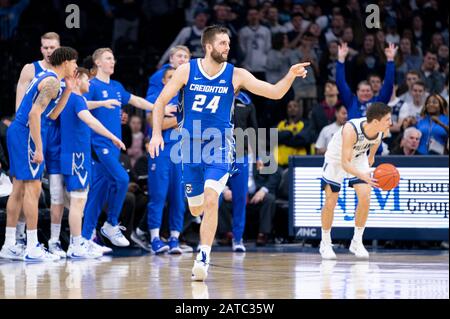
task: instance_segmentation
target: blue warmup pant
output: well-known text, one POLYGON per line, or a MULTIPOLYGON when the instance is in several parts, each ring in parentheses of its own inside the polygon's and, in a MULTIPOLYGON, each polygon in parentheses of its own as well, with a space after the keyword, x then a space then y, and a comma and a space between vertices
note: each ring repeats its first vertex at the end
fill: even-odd
MULTIPOLYGON (((238 169, 239 173, 230 177, 228 184, 232 192, 233 218, 233 229, 232 229, 234 240, 239 241, 242 239, 245 228, 246 214, 246 208, 248 188, 249 168, 248 157, 246 157, 242 160, 238 161, 234 164, 236 169, 238 169)), ((220 198, 222 201, 222 196, 220 198)))
POLYGON ((128 189, 129 177, 126 171, 119 162, 119 150, 108 150, 104 148, 102 149, 96 149, 96 153, 99 160, 92 165, 92 182, 89 190, 88 197, 84 213, 84 218, 82 234, 86 239, 90 238, 97 224, 99 216, 105 202, 108 201, 108 208, 107 221, 113 226, 117 225, 120 214, 128 189))
POLYGON ((148 214, 148 226, 149 230, 161 227, 163 211, 166 199, 168 194, 169 210, 169 230, 181 232, 183 227, 185 209, 184 194, 184 188, 182 182, 182 163, 175 164, 171 161, 170 156, 171 147, 167 145, 163 151, 161 151, 159 156, 153 159, 148 155, 148 189, 149 201, 147 206, 148 214))

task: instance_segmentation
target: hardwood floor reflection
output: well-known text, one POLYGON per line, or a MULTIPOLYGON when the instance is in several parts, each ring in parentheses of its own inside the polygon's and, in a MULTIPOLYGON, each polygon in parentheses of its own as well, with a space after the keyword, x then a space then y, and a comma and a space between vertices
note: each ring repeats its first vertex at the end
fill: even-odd
POLYGON ((449 298, 449 259, 448 252, 429 253, 397 252, 372 253, 370 261, 360 261, 348 254, 338 254, 338 261, 322 261, 317 253, 248 253, 239 255, 226 252, 214 252, 207 283, 191 282, 190 275, 194 254, 178 256, 149 256, 115 258, 105 257, 98 260, 76 261, 63 261, 47 263, 35 263, 11 262, 0 259, 0 299, 7 298, 156 298, 194 299, 217 298, 325 298, 430 298, 434 299, 449 298))

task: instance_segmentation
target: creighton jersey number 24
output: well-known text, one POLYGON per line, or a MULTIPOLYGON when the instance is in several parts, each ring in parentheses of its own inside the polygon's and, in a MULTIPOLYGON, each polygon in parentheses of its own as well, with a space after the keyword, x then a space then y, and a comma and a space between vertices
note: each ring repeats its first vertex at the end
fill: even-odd
POLYGON ((232 112, 234 97, 234 89, 232 81, 234 66, 228 63, 224 63, 222 69, 215 76, 211 77, 204 71, 201 65, 200 59, 195 59, 190 61, 190 72, 188 81, 184 89, 181 97, 183 116, 182 127, 189 132, 190 136, 194 138, 200 138, 200 136, 194 136, 193 127, 195 121, 200 121, 202 130, 209 128, 215 128, 225 135, 225 130, 233 128, 232 119, 232 112))

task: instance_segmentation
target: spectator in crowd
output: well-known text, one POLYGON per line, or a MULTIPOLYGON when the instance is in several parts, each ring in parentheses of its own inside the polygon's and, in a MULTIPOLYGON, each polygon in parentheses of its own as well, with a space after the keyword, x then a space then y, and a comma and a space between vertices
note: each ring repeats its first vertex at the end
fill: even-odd
POLYGON ((426 48, 426 35, 424 34, 423 27, 423 21, 420 15, 416 13, 413 17, 412 26, 412 32, 413 42, 420 53, 424 52, 426 48))
POLYGON ((277 33, 272 35, 272 47, 269 51, 267 56, 265 77, 268 82, 273 84, 277 82, 284 77, 290 66, 290 51, 286 34, 282 33, 277 33))
POLYGON ((395 23, 393 23, 388 25, 387 24, 385 34, 386 38, 385 38, 387 43, 393 43, 397 45, 401 44, 400 43, 400 36, 398 33, 397 27, 396 27, 395 23))
POLYGON ((417 49, 413 46, 411 41, 409 38, 403 37, 400 41, 399 51, 397 56, 395 60, 396 66, 396 83, 399 84, 405 83, 404 82, 408 72, 413 71, 419 70, 422 63, 422 59, 419 55, 417 49))
POLYGON ((348 48, 345 42, 338 48, 338 61, 336 64, 336 68, 337 84, 341 98, 348 111, 348 115, 349 119, 357 118, 365 116, 368 103, 376 102, 379 101, 387 104, 390 101, 394 84, 395 65, 393 61, 397 50, 395 45, 391 44, 385 49, 385 53, 387 60, 384 83, 378 96, 374 97, 372 89, 367 81, 360 82, 358 85, 356 97, 351 91, 345 79, 345 68, 344 64, 348 53, 348 48))
POLYGON ((316 141, 321 130, 326 126, 330 124, 335 121, 335 116, 337 108, 342 104, 338 98, 339 93, 335 82, 329 80, 325 85, 324 100, 312 108, 310 120, 310 125, 309 129, 311 134, 311 140, 316 141))
POLYGON ((439 72, 439 65, 438 60, 437 53, 434 51, 427 50, 424 55, 424 59, 420 71, 421 77, 425 84, 427 91, 431 94, 435 93, 439 93, 443 90, 444 84, 444 78, 439 72))
POLYGON ((420 115, 423 108, 423 98, 425 94, 425 84, 421 81, 416 81, 412 86, 412 95, 413 99, 411 103, 405 102, 402 106, 399 113, 398 125, 402 125, 403 121, 408 118, 411 117, 417 121, 419 120, 420 115))
POLYGON ((286 26, 288 39, 290 48, 296 48, 300 42, 301 41, 301 37, 306 28, 309 24, 308 22, 305 22, 301 13, 293 13, 291 16, 291 20, 290 25, 293 27, 290 27, 288 23, 286 26))
POLYGON ((421 113, 421 118, 416 127, 421 131, 422 135, 418 149, 418 153, 429 155, 443 155, 445 151, 448 142, 449 124, 449 119, 447 114, 446 116, 446 102, 439 94, 432 94, 427 99, 421 113))
MULTIPOLYGON (((413 93, 412 95, 413 84, 420 80, 420 75, 419 71, 415 70, 409 70, 406 74, 406 79, 405 77, 407 91, 399 96, 399 99, 403 101, 405 103, 413 103, 413 93)), ((423 105, 427 96, 428 96, 428 92, 425 92, 424 97, 423 95, 421 104, 423 105)), ((401 87, 405 87, 403 83, 401 87)))
POLYGON ((314 52, 319 60, 321 59, 322 53, 327 46, 326 45, 325 39, 322 35, 320 27, 317 23, 310 23, 306 31, 304 32, 312 34, 311 35, 311 45, 314 52))
POLYGON ((447 66, 448 68, 449 58, 449 48, 447 45, 443 44, 437 49, 438 54, 439 72, 444 73, 445 73, 445 70, 447 66))
POLYGON ((421 155, 417 151, 420 141, 422 134, 417 128, 413 127, 408 127, 403 133, 400 144, 393 148, 390 155, 404 155, 408 156, 417 155, 421 155))
MULTIPOLYGON (((346 5, 342 7, 342 14, 344 18, 347 23, 349 28, 355 32, 355 43, 362 43, 363 33, 365 28, 364 24, 365 18, 362 13, 360 1, 356 0, 346 0, 346 5)), ((349 45, 352 48, 356 48, 356 46, 349 45)), ((345 40, 342 41, 349 43, 345 40)), ((352 52, 349 53, 352 54, 352 52)))
POLYGON ((228 59, 232 64, 236 64, 240 63, 240 55, 238 39, 238 33, 239 29, 232 21, 232 17, 231 8, 229 4, 223 2, 221 3, 217 3, 214 7, 214 14, 213 19, 209 25, 220 25, 227 28, 230 32, 230 50, 228 55, 228 59))
POLYGON ((375 44, 377 47, 377 52, 381 52, 384 47, 385 47, 386 43, 386 37, 384 31, 381 29, 380 29, 376 31, 375 36, 375 40, 376 38, 375 44))
MULTIPOLYGON (((350 70, 358 70, 358 72, 354 72, 349 82, 353 89, 356 85, 356 84, 367 79, 368 75, 374 73, 378 74, 382 74, 383 70, 383 59, 382 54, 379 48, 377 40, 374 34, 366 34, 364 38, 363 46, 359 53, 350 61, 350 70)), ((389 96, 390 99, 390 93, 389 96)))
POLYGON ((132 140, 131 147, 127 149, 127 153, 130 159, 131 166, 133 167, 137 159, 143 155, 144 151, 144 135, 142 131, 142 118, 137 115, 132 115, 130 119, 129 125, 131 129, 132 136, 132 140))
POLYGON ((367 81, 371 87, 374 97, 376 97, 379 95, 382 85, 382 81, 381 77, 377 74, 370 74, 368 77, 367 81))
POLYGON ((431 42, 429 48, 430 51, 434 51, 436 52, 439 50, 440 46, 444 45, 444 40, 442 34, 438 32, 437 32, 433 34, 431 38, 431 42))
POLYGON ((341 41, 347 43, 347 44, 349 51, 348 55, 348 59, 351 60, 358 54, 357 45, 355 41, 354 40, 354 33, 352 28, 348 26, 346 27, 345 27, 342 34, 341 41))
POLYGON ((243 67, 250 71, 254 76, 262 80, 265 80, 265 66, 267 62, 267 55, 272 46, 271 41, 271 33, 268 28, 260 24, 260 20, 259 11, 256 9, 249 9, 247 13, 247 20, 248 24, 239 31, 239 38, 240 46, 244 56, 244 59, 242 63, 243 67))
POLYGON ((292 18, 291 16, 292 12, 292 0, 282 0, 278 7, 279 9, 279 18, 280 24, 284 25, 290 22, 292 18))
MULTIPOLYGON (((266 66, 266 80, 270 83, 275 83, 282 79, 290 67, 290 51, 286 34, 281 33, 277 33, 272 36, 272 48, 268 54, 266 66)), ((283 98, 279 100, 267 100, 265 105, 259 105, 259 114, 264 113, 266 117, 264 121, 267 127, 272 127, 278 124, 285 117, 286 111, 286 106, 290 100, 294 99, 295 95, 294 90, 291 88, 283 98), (264 106, 268 107, 261 112, 264 106)))
POLYGON ((176 46, 182 45, 188 48, 193 58, 203 57, 203 49, 201 43, 201 36, 203 31, 207 25, 208 15, 205 10, 199 10, 195 12, 194 19, 194 25, 185 27, 181 30, 175 39, 163 55, 158 63, 157 67, 158 69, 162 67, 169 57, 170 53, 170 49, 176 46))
POLYGON ((286 33, 286 28, 279 23, 279 19, 278 8, 274 6, 272 6, 268 9, 267 14, 267 16, 266 25, 270 30, 272 34, 281 33, 286 33))
POLYGON ((317 155, 322 155, 326 153, 328 143, 329 143, 333 135, 346 123, 348 114, 346 109, 344 105, 339 105, 336 109, 335 115, 336 121, 331 124, 324 127, 321 131, 317 140, 315 144, 316 152, 317 155))
POLYGON ((302 121, 303 113, 303 107, 298 102, 293 100, 288 103, 287 110, 287 119, 282 121, 278 125, 278 135, 279 143, 278 147, 274 150, 275 158, 279 166, 288 166, 288 161, 290 155, 307 155, 307 147, 309 146, 309 142, 307 138, 305 138, 305 132, 301 134, 307 125, 303 119, 302 121))
POLYGON ((339 40, 342 36, 345 27, 345 23, 344 16, 340 13, 335 13, 333 14, 331 22, 331 26, 325 33, 325 38, 327 42, 327 43, 331 41, 339 41, 339 40))
POLYGON ((303 100, 303 106, 307 110, 306 114, 311 108, 311 104, 315 101, 317 97, 316 74, 319 74, 318 58, 313 50, 312 45, 313 35, 309 32, 305 32, 301 37, 301 43, 299 47, 291 51, 290 58, 290 65, 306 61, 308 61, 312 64, 307 68, 308 73, 308 77, 304 79, 296 79, 292 86, 294 90, 296 100, 303 100))
MULTIPOLYGON (((338 56, 338 45, 339 45, 337 41, 329 41, 327 50, 323 53, 319 62, 319 69, 320 71, 318 77, 318 82, 320 87, 324 88, 325 84, 329 81, 336 82, 336 64, 338 56)), ((319 91, 319 97, 323 97, 323 93, 319 91)))

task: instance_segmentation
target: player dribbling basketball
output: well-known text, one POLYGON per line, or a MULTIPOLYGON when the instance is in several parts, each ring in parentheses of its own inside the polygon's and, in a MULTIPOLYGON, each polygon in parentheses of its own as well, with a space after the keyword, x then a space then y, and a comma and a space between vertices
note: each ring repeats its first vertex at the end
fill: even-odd
POLYGON ((323 259, 335 259, 336 257, 332 247, 331 232, 335 206, 336 206, 341 185, 345 176, 349 175, 349 186, 354 188, 358 199, 358 203, 355 215, 355 232, 349 250, 359 258, 368 258, 369 254, 363 245, 362 238, 368 215, 370 203, 371 187, 378 187, 377 181, 370 176, 370 168, 373 164, 375 155, 383 137, 383 132, 387 131, 391 125, 391 108, 384 103, 376 102, 369 107, 365 118, 353 119, 347 122, 332 138, 328 145, 323 168, 322 181, 322 187, 325 191, 326 198, 322 211, 322 239, 320 245, 320 253, 323 259))

